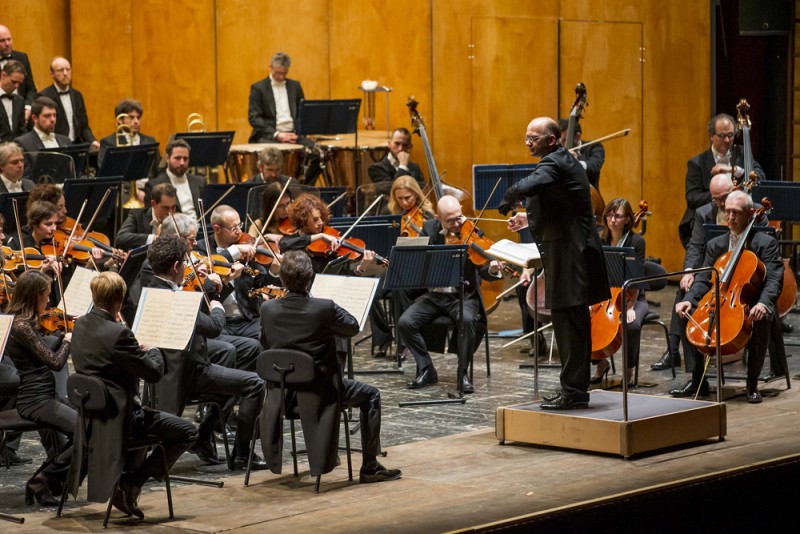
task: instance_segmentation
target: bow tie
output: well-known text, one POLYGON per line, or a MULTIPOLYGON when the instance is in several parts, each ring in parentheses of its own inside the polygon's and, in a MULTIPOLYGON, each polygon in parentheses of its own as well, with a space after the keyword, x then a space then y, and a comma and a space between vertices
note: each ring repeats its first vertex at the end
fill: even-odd
POLYGON ((7 56, 5 57, 0 57, 0 61, 7 61, 12 59, 12 57, 11 56, 7 56))
POLYGON ((13 100, 13 96, 12 94, 4 93, 2 94, 0 94, 0 99, 5 98, 11 100, 13 100))
POLYGON ((54 133, 45 134, 44 133, 40 134, 41 141, 56 141, 54 133))
POLYGON ((58 91, 58 94, 59 96, 64 95, 69 95, 69 91, 67 90, 65 91, 58 91))

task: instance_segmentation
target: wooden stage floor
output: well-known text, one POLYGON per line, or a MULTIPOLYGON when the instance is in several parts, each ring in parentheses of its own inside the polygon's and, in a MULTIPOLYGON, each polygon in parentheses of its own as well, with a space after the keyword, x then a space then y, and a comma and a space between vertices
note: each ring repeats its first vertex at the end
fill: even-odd
MULTIPOLYGON (((413 399, 416 394, 401 387, 413 374, 413 363, 406 364, 406 375, 379 375, 358 377, 380 386, 383 393, 385 465, 404 470, 400 481, 366 485, 347 481, 346 467, 340 467, 322 478, 321 494, 315 496, 306 463, 301 463, 301 479, 291 476, 291 461, 287 453, 282 476, 256 471, 248 488, 243 487, 244 473, 232 475, 221 467, 201 468, 194 456, 184 455, 173 473, 225 481, 224 489, 173 483, 176 519, 169 520, 163 486, 147 485, 139 503, 147 517, 143 522, 122 519, 120 512, 113 512, 110 528, 151 532, 441 532, 466 529, 518 516, 600 500, 788 456, 800 455, 800 392, 797 387, 787 390, 783 380, 761 386, 766 398, 761 405, 747 405, 741 395, 743 382, 731 382, 722 390, 727 400, 727 435, 725 441, 714 439, 636 456, 628 460, 614 455, 509 443, 499 446, 493 431, 495 407, 532 401, 531 371, 517 368, 529 359, 515 348, 500 349, 503 340, 493 339, 492 379, 486 379, 484 366, 475 362, 476 393, 463 405, 399 408, 398 401, 413 399)), ((25 516, 25 525, 0 522, 3 532, 101 531, 105 505, 87 503, 84 498, 68 503, 63 518, 55 518, 54 510, 25 507, 22 503, 22 485, 34 470, 31 465, 11 468, 16 477, 0 473, 0 511, 25 516)), ((644 335, 641 379, 659 383, 654 388, 637 388, 636 393, 661 395, 689 377, 683 372, 673 381, 668 372, 653 373, 646 369, 663 351, 663 338, 655 331, 644 335)), ((441 384, 425 393, 426 398, 441 398, 452 385, 452 357, 437 356, 441 384)), ((510 303, 503 303, 507 310, 490 318, 493 329, 513 328, 516 315, 510 303)), ((551 391, 557 382, 558 369, 543 369, 542 392, 551 391)), ((24 441, 22 452, 33 456, 38 449, 32 436, 24 441)), ((800 357, 788 358, 793 377, 800 372, 800 357)), ((366 356, 355 363, 373 367, 386 367, 366 356)), ((355 477, 361 459, 357 452, 353 457, 355 477)), ((798 316, 791 314, 791 322, 798 328, 798 316)), ((665 302, 675 294, 667 289, 665 302)))

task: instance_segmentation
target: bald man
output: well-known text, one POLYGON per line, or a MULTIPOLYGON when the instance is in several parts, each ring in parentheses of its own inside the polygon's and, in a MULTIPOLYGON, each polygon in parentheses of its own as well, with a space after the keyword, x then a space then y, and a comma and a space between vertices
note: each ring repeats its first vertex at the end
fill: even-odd
POLYGON ((8 61, 13 60, 19 61, 24 67, 26 74, 23 83, 16 89, 16 93, 24 99, 26 111, 25 121, 30 117, 30 109, 33 101, 37 93, 29 60, 26 53, 13 49, 13 41, 10 29, 0 24, 0 70, 4 67, 8 61))
MULTIPOLYGON (((557 123, 551 118, 541 117, 529 122, 525 142, 532 156, 541 158, 534 172, 507 190, 499 209, 504 215, 523 201, 528 213, 516 215, 510 219, 509 229, 516 231, 529 227, 541 255, 547 280, 545 304, 552 312, 552 322, 562 366, 560 378, 561 392, 542 403, 540 408, 551 410, 566 410, 587 407, 589 402, 588 390, 590 377, 591 335, 590 305, 609 299, 610 295, 601 242, 598 235, 592 210, 589 183, 585 170, 575 158, 558 143, 561 133, 557 123)), ((524 272, 522 280, 530 280, 531 272, 524 272)))
POLYGON ((38 95, 48 97, 56 103, 57 107, 56 133, 67 136, 74 144, 91 143, 92 150, 98 150, 100 145, 96 139, 90 127, 83 95, 71 86, 72 78, 71 66, 68 60, 62 57, 55 57, 51 63, 50 68, 50 73, 54 83, 41 91, 38 95))

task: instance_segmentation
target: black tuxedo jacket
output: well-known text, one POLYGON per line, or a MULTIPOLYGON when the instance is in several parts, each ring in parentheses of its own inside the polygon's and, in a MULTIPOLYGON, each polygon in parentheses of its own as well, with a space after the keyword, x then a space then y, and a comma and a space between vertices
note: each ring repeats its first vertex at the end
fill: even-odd
MULTIPOLYGON (((89 125, 89 121, 84 100, 82 94, 70 86, 68 91, 72 103, 73 113, 73 122, 75 133, 75 144, 95 142, 95 137, 89 125)), ((54 100, 57 106, 57 114, 55 132, 67 136, 69 133, 69 126, 66 113, 55 85, 51 85, 40 91, 39 96, 45 96, 54 100)))
MULTIPOLYGON (((253 129, 248 142, 254 143, 275 142, 274 135, 276 131, 276 106, 270 78, 268 77, 251 85, 248 109, 248 120, 253 129)), ((287 79, 286 86, 291 116, 296 121, 300 102, 305 98, 300 82, 295 80, 287 79)))
POLYGON ((527 198, 527 212, 529 227, 541 255, 546 276, 545 304, 548 309, 561 309, 579 306, 587 306, 610 298, 605 261, 592 210, 589 183, 584 169, 566 149, 559 147, 541 159, 534 172, 507 190, 503 200, 513 203, 527 198))
POLYGON ((408 170, 398 168, 396 170, 388 158, 381 159, 381 161, 374 163, 368 167, 368 175, 373 183, 380 182, 390 182, 401 176, 409 175, 415 178, 420 184, 424 185, 424 177, 418 164, 411 162, 408 163, 408 170))
POLYGON ((25 105, 24 98, 19 95, 12 95, 12 120, 10 126, 6 110, 0 98, 0 142, 7 142, 12 141, 23 134, 27 131, 27 126, 25 120, 25 105))
MULTIPOLYGON (((31 180, 23 177, 22 182, 22 192, 28 192, 32 191, 36 184, 31 180)), ((0 179, 0 194, 7 193, 9 192, 5 185, 5 183, 0 179)))
MULTIPOLYGON (((297 392, 303 430, 308 442, 317 446, 308 447, 311 475, 323 474, 332 470, 336 464, 339 423, 338 399, 341 388, 341 374, 337 359, 335 338, 339 336, 348 338, 357 334, 359 329, 357 320, 348 312, 330 300, 310 297, 308 293, 289 293, 283 298, 264 302, 261 307, 262 342, 267 349, 280 348, 299 350, 308 354, 314 359, 318 373, 318 382, 313 385, 311 395, 304 389, 297 392)), ((280 473, 281 468, 282 426, 279 410, 279 403, 267 403, 266 416, 261 418, 262 449, 270 469, 275 473, 280 473)), ((269 395, 280 394, 270 385, 269 395)))
MULTIPOLYGON (((599 184, 600 172, 604 162, 605 152, 602 144, 598 143, 578 150, 578 160, 586 163, 586 175, 591 185, 599 189, 599 184)), ((590 141, 583 141, 584 144, 590 141)))
POLYGON ((153 216, 151 207, 146 209, 132 210, 121 226, 116 238, 116 246, 121 249, 127 250, 147 244, 147 240, 152 233, 152 228, 151 223, 153 216))
POLYGON ((21 51, 13 50, 11 53, 11 59, 18 61, 24 66, 26 72, 24 80, 17 90, 18 94, 24 98, 25 105, 31 105, 37 94, 37 91, 33 77, 31 66, 27 54, 21 51))
MULTIPOLYGON (((711 201, 710 187, 711 175, 711 169, 716 165, 712 149, 709 149, 691 158, 687 163, 687 170, 685 180, 685 193, 687 208, 679 224, 679 234, 682 245, 686 246, 691 236, 695 210, 711 201)), ((737 145, 731 146, 733 165, 740 167, 744 167, 744 160, 743 149, 737 145)), ((758 176, 758 180, 765 180, 764 171, 754 159, 753 164, 754 170, 758 176)))
POLYGON ((104 502, 108 500, 119 476, 125 467, 126 455, 123 450, 123 444, 131 432, 131 423, 136 396, 139 392, 139 379, 154 383, 158 382, 164 373, 165 363, 159 349, 153 348, 146 352, 140 349, 139 344, 131 330, 119 323, 106 311, 96 308, 76 321, 73 336, 76 341, 71 348, 71 356, 76 372, 102 379, 107 387, 112 401, 105 416, 94 418, 89 443, 89 501, 104 502))
MULTIPOLYGON (((101 139, 98 157, 98 168, 102 166, 102 162, 107 149, 116 147, 116 134, 112 134, 101 139)), ((157 144, 156 138, 139 133, 140 141, 140 145, 149 144, 157 144)), ((158 161, 154 162, 154 168, 156 168, 158 161)))
MULTIPOLYGON (((35 130, 31 129, 30 131, 14 139, 14 142, 21 146, 26 153, 33 152, 37 152, 44 149, 44 145, 35 130)), ((67 136, 56 133, 55 137, 59 147, 64 147, 72 145, 72 143, 67 136)))
MULTIPOLYGON (((195 211, 199 215, 200 212, 198 200, 202 199, 202 195, 205 185, 205 179, 201 176, 189 174, 186 174, 190 188, 195 211)), ((162 170, 155 178, 148 181, 145 186, 145 205, 150 205, 150 197, 152 189, 157 185, 163 183, 171 183, 169 177, 166 172, 166 170, 162 170)), ((180 202, 178 202, 177 211, 182 212, 180 202)))

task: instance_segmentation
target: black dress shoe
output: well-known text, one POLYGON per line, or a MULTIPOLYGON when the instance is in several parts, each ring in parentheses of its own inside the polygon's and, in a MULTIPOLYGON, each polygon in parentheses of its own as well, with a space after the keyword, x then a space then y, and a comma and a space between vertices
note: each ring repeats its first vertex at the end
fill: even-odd
MULTIPOLYGON (((673 397, 681 398, 686 397, 694 397, 698 391, 698 384, 692 379, 687 382, 683 387, 671 390, 670 393, 673 397)), ((708 381, 704 380, 699 386, 699 396, 704 397, 709 395, 710 390, 708 381)))
POLYGON ((224 461, 219 459, 215 448, 210 438, 202 441, 198 440, 190 450, 197 455, 199 459, 208 465, 219 465, 225 463, 224 461))
MULTIPOLYGON (((7 453, 10 466, 24 465, 32 462, 32 458, 28 457, 19 456, 14 450, 8 449, 7 453)), ((5 462, 1 455, 0 458, 0 466, 5 466, 5 462)))
POLYGON ((369 468, 361 467, 359 478, 359 483, 374 483, 401 479, 402 473, 399 469, 387 469, 379 463, 375 467, 369 468))
POLYGON ((543 395, 542 398, 545 402, 550 402, 554 401, 560 397, 562 396, 563 392, 562 391, 558 391, 556 392, 551 394, 543 395))
POLYGON ((114 506, 128 515, 134 515, 140 519, 144 519, 144 514, 138 506, 138 499, 141 492, 141 489, 133 484, 123 476, 119 483, 118 489, 114 497, 114 506))
MULTIPOLYGON (((251 470, 265 470, 269 468, 265 460, 258 455, 253 453, 252 457, 251 470)), ((247 468, 247 464, 248 460, 247 455, 236 455, 233 461, 233 470, 243 470, 247 468)))
POLYGON ((786 318, 782 318, 781 321, 781 327, 782 333, 793 333, 795 328, 784 319, 786 318))
POLYGON ((587 408, 589 403, 588 394, 584 397, 578 397, 574 395, 564 394, 551 401, 547 401, 540 404, 540 408, 544 410, 565 410, 587 408))
POLYGON ((753 404, 757 404, 762 402, 762 395, 755 386, 747 386, 747 402, 753 404))
POLYGON ((414 380, 408 383, 408 389, 419 389, 438 382, 438 376, 434 367, 431 365, 420 371, 414 380))
POLYGON ((50 489, 46 480, 39 475, 37 475, 27 481, 25 491, 25 503, 28 505, 32 505, 35 499, 40 506, 58 506, 61 502, 54 497, 50 489))
POLYGON ((670 356, 672 359, 672 363, 675 369, 679 369, 681 362, 680 352, 675 352, 670 355, 670 351, 665 351, 659 361, 651 365, 651 370, 666 370, 671 368, 670 363, 670 356))
POLYGON ((462 376, 462 383, 461 392, 464 394, 470 394, 474 393, 474 385, 470 382, 467 371, 462 376))

